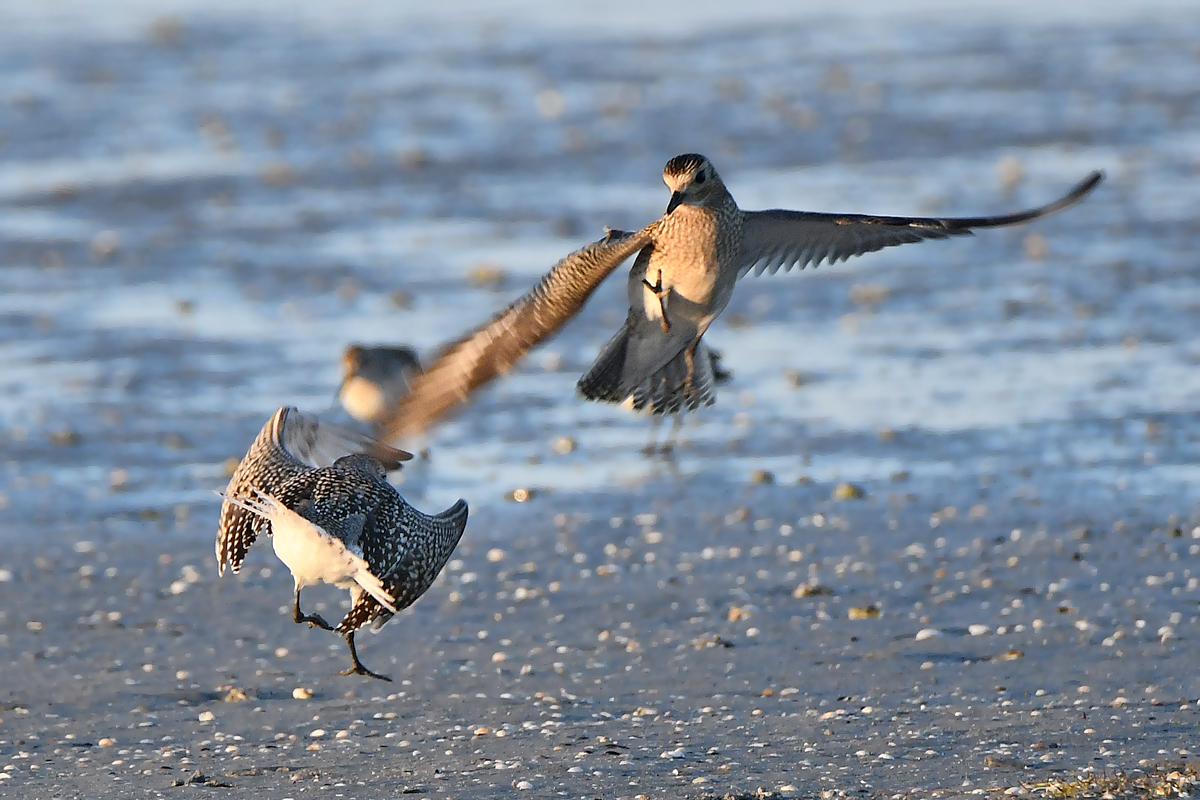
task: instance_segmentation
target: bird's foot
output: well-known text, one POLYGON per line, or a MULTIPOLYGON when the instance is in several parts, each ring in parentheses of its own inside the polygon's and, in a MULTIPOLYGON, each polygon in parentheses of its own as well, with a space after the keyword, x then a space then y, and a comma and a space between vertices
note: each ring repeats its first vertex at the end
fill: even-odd
POLYGON ((364 675, 384 681, 389 682, 393 682, 390 677, 373 672, 360 663, 356 661, 353 666, 340 672, 339 674, 345 676, 353 675, 357 674, 364 675))
POLYGON ((324 618, 316 614, 300 614, 293 617, 296 623, 308 623, 310 628, 316 627, 328 631, 333 631, 334 627, 329 624, 324 618))
POLYGON ((670 323, 667 317, 667 302, 670 292, 670 288, 663 288, 662 283, 662 278, 660 273, 657 284, 651 284, 648 279, 643 278, 643 283, 648 290, 657 298, 660 312, 660 321, 663 333, 669 333, 670 329, 670 323))
POLYGON ((387 682, 392 682, 391 678, 374 672, 366 668, 359 659, 354 639, 354 631, 349 631, 345 636, 349 649, 352 660, 352 666, 339 674, 344 675, 352 675, 357 674, 366 675, 387 682))
POLYGON ((675 442, 668 442, 660 444, 651 443, 640 449, 641 454, 647 458, 661 457, 665 460, 670 460, 674 457, 675 442))

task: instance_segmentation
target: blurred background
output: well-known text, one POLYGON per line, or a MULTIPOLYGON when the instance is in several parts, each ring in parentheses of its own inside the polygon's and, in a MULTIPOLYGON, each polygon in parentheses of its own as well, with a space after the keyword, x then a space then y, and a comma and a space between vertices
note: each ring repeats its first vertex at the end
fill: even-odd
MULTIPOLYGON (((517 487, 577 496, 583 506, 681 480, 723 491, 758 480, 824 486, 853 480, 871 495, 906 491, 940 505, 1013 505, 1051 523, 1081 514, 1156 518, 1193 513, 1200 414, 1200 286, 1197 259, 1200 157, 1200 9, 1190 3, 997 3, 971 8, 938 0, 909 4, 608 4, 598 13, 540 1, 447 4, 162 2, 0 4, 0 516, 6 536, 65 529, 90 538, 170 531, 201 538, 215 532, 218 489, 267 416, 283 403, 318 413, 333 405, 342 349, 350 342, 411 344, 427 355, 528 289, 557 259, 614 227, 637 228, 661 214, 668 196, 659 175, 667 158, 691 150, 710 156, 742 206, 889 214, 980 215, 1048 202, 1095 168, 1109 178, 1082 206, 1033 226, 896 249, 814 271, 745 281, 708 338, 734 374, 715 406, 690 417, 674 466, 641 457, 650 424, 622 410, 577 401, 573 384, 625 315, 623 275, 604 285, 578 320, 428 440, 434 456, 414 501, 428 509, 465 496, 483 521, 515 512, 504 496, 517 487)), ((505 530, 481 525, 470 535, 504 537, 505 530)))

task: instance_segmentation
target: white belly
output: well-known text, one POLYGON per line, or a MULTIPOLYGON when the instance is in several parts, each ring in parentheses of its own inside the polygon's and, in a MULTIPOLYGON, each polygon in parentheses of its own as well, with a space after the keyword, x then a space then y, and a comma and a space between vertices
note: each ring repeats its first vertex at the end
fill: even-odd
POLYGON ((355 582, 355 576, 369 569, 364 559, 349 551, 341 541, 329 535, 321 528, 299 515, 280 505, 271 515, 273 547, 277 556, 290 570, 298 587, 324 582, 346 588, 355 582))
POLYGON ((352 417, 360 422, 371 423, 379 419, 387 409, 387 399, 379 386, 356 375, 346 381, 339 394, 339 400, 347 412, 352 417))

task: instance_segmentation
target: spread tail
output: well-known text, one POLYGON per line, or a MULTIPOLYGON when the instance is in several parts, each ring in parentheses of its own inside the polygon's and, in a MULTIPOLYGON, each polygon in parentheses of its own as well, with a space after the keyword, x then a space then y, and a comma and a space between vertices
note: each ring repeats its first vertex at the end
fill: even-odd
POLYGON ((629 326, 626 322, 603 348, 589 370, 578 382, 577 389, 582 396, 590 400, 615 403, 623 402, 631 391, 622 385, 629 340, 629 326))
MULTIPOLYGON (((710 405, 715 401, 714 390, 716 381, 710 352, 702 341, 694 340, 665 363, 647 374, 643 366, 654 353, 639 353, 641 340, 631 340, 627 323, 605 346, 590 369, 576 385, 580 394, 590 400, 615 403, 621 403, 632 397, 633 409, 648 409, 655 414, 669 414, 685 410, 694 411, 702 405, 710 405)), ((650 344, 657 349, 658 342, 651 340, 650 344)))

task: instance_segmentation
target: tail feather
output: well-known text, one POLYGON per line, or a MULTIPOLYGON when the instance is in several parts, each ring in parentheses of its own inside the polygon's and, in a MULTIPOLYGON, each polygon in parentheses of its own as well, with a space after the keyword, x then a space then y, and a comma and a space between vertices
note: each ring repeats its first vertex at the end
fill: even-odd
POLYGON ((431 519, 442 525, 448 526, 452 530, 456 531, 460 537, 464 530, 467 522, 469 509, 466 501, 460 498, 456 503, 449 508, 435 515, 430 515, 431 519))
POLYGON ((367 569, 361 569, 354 577, 355 582, 381 605, 393 614, 397 612, 394 596, 387 592, 381 580, 367 569))
POLYGON ((276 499, 255 489, 251 489, 251 495, 239 497, 220 492, 217 493, 226 501, 242 509, 271 521, 273 516, 280 514, 284 506, 276 499))
POLYGON ((696 409, 703 405, 711 405, 715 399, 714 387, 716 382, 710 352, 703 342, 697 341, 684 348, 662 366, 647 375, 640 374, 629 358, 630 346, 629 328, 626 324, 604 347, 591 368, 578 382, 578 391, 587 399, 621 404, 631 397, 634 410, 649 409, 656 414, 667 414, 696 409))
POLYGON ((629 326, 627 321, 617 333, 605 345, 589 370, 578 382, 577 390, 585 399, 615 403, 623 402, 630 392, 623 384, 626 356, 629 343, 629 326))

